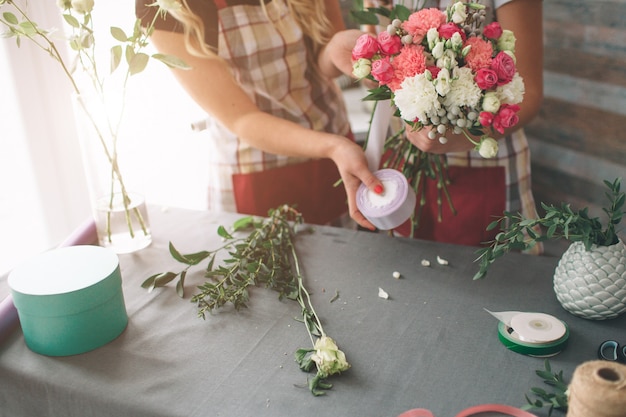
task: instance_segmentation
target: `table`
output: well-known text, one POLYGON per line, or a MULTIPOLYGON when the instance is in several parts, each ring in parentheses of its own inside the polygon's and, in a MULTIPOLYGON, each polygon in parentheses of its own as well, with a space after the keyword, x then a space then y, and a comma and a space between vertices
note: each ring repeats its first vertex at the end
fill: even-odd
MULTIPOLYGON (((308 289, 327 334, 335 339, 353 368, 331 381, 335 384, 325 397, 313 397, 304 385, 307 377, 293 360, 295 350, 312 346, 305 329, 296 319, 300 309, 294 301, 279 301, 275 292, 260 287, 252 290, 249 308, 238 312, 228 306, 203 320, 197 317, 195 305, 189 301, 194 286, 204 282, 201 266, 188 275, 186 299, 179 298, 171 287, 149 292, 139 286, 151 274, 182 268, 168 253, 167 245, 171 240, 182 253, 218 248, 222 243, 216 232, 218 225, 230 226, 238 215, 168 208, 150 207, 150 213, 154 242, 147 249, 120 257, 126 306, 129 317, 129 327, 114 341, 92 352, 66 357, 46 357, 28 350, 18 329, 0 347, 0 416, 136 416, 383 416, 394 417, 410 408, 429 408, 437 417, 449 417, 476 404, 495 403, 522 406, 531 386, 544 386, 533 370, 542 369, 544 359, 521 355, 506 349, 497 338, 497 320, 482 310, 500 311, 511 310, 541 312, 556 316, 570 325, 569 347, 550 360, 554 370, 562 370, 568 381, 576 365, 595 358, 598 343, 613 337, 626 344, 626 315, 609 321, 590 321, 573 316, 561 308, 552 292, 551 280, 558 258, 511 254, 497 260, 484 280, 473 281, 475 248, 389 237, 385 234, 324 227, 299 237, 296 244, 308 289), (386 301, 377 295, 380 287, 390 295, 386 301), (437 255, 449 261, 447 267, 436 263, 437 255), (421 266, 423 258, 431 261, 431 267, 421 266), (399 280, 392 276, 395 270, 403 274, 399 280)), ((5 277, 0 278, 0 299, 9 294, 5 277)))

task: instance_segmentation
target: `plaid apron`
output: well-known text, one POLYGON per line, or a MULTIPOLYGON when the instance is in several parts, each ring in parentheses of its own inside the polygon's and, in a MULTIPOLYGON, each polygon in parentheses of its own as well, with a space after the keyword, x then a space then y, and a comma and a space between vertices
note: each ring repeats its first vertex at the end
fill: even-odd
MULTIPOLYGON (((340 90, 332 80, 316 79, 307 64, 306 49, 301 29, 292 18, 283 0, 276 0, 266 5, 267 16, 260 5, 228 5, 225 0, 214 0, 218 10, 218 55, 227 62, 235 79, 261 110, 311 129, 351 137, 348 117, 340 90)), ((347 200, 343 187, 332 186, 341 177, 333 162, 327 159, 314 160, 276 155, 251 147, 215 120, 209 118, 206 131, 211 138, 209 190, 208 194, 209 210, 230 211, 265 216, 268 210, 283 204, 295 204, 308 223, 325 224, 347 212, 347 200)), ((298 140, 298 138, 288 137, 283 140, 298 140)))

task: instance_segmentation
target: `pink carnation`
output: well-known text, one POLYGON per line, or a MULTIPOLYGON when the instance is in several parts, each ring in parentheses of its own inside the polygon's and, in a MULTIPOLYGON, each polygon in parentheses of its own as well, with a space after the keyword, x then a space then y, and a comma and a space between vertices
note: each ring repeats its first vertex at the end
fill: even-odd
POLYGON ((426 59, 424 55, 424 50, 423 46, 414 44, 405 46, 397 56, 393 59, 392 64, 394 71, 394 79, 388 84, 392 91, 397 90, 404 79, 408 77, 412 77, 425 71, 426 67, 426 59))
POLYGON ((371 59, 378 52, 380 48, 377 40, 372 36, 368 34, 363 34, 358 38, 354 47, 352 51, 352 60, 356 61, 361 58, 371 59))
POLYGON ((437 8, 430 8, 426 9, 422 9, 410 15, 407 21, 402 23, 402 28, 413 37, 413 43, 421 43, 429 29, 434 28, 438 28, 446 22, 445 14, 437 8))
POLYGON ((387 55, 395 55, 400 52, 402 46, 402 42, 400 37, 396 35, 392 35, 385 31, 381 31, 378 35, 377 39, 380 46, 380 50, 387 55))
POLYGON ((470 51, 466 57, 467 66, 475 72, 482 68, 489 68, 491 64, 493 51, 492 44, 478 37, 469 37, 465 43, 464 47, 469 45, 471 47, 470 51))

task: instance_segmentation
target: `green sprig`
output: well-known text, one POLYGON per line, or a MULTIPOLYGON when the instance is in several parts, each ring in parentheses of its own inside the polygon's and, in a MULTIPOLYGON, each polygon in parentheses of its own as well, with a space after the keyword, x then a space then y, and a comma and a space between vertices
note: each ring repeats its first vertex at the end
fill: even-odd
POLYGON ((559 206, 540 204, 545 212, 545 216, 535 219, 526 218, 519 213, 505 212, 504 216, 494 221, 488 225, 487 230, 492 230, 499 226, 501 230, 489 246, 478 250, 480 265, 479 271, 475 274, 474 279, 480 279, 485 276, 490 265, 499 257, 511 251, 532 249, 537 243, 551 239, 558 239, 563 238, 572 242, 581 241, 584 245, 586 250, 590 250, 592 245, 603 246, 611 246, 619 242, 616 227, 621 221, 624 214, 624 205, 626 201, 626 194, 620 190, 620 177, 612 182, 605 180, 604 184, 608 189, 606 196, 610 204, 602 210, 608 215, 605 227, 598 217, 590 218, 587 207, 577 211, 572 209, 570 205, 564 203, 559 206))
POLYGON ((554 410, 559 410, 566 412, 568 408, 568 396, 567 392, 568 386, 563 377, 563 371, 553 373, 548 358, 544 362, 544 369, 535 371, 536 375, 543 379, 543 382, 553 388, 555 392, 549 392, 544 389, 537 387, 531 388, 531 394, 539 398, 531 399, 528 394, 525 396, 527 403, 521 408, 527 410, 548 408, 548 417, 550 417, 554 410))
MULTIPOLYGON (((229 303, 237 310, 247 307, 250 295, 249 289, 256 286, 269 288, 279 293, 279 299, 285 298, 294 300, 299 303, 301 310, 301 317, 311 341, 315 345, 314 337, 323 337, 325 333, 311 301, 310 294, 305 286, 294 242, 297 232, 297 227, 303 224, 302 215, 292 207, 285 205, 269 212, 268 218, 261 219, 250 216, 238 219, 233 226, 233 233, 229 233, 222 225, 218 229, 218 235, 227 241, 224 245, 213 251, 203 251, 187 254, 180 253, 170 241, 169 248, 172 258, 187 266, 178 272, 161 272, 148 277, 141 286, 151 291, 159 287, 164 287, 177 278, 176 291, 180 297, 184 297, 185 279, 190 268, 208 260, 204 276, 209 279, 198 287, 199 293, 192 296, 191 301, 197 304, 199 316, 205 319, 207 314, 229 303), (229 256, 219 265, 215 265, 216 255, 226 250, 229 256), (250 232, 246 237, 236 238, 233 234, 251 228, 250 232)), ((295 359, 301 370, 308 372, 317 367, 317 374, 308 381, 308 386, 313 395, 320 396, 333 386, 326 381, 329 374, 321 371, 314 360, 315 348, 311 349, 298 349, 295 354, 295 359)))

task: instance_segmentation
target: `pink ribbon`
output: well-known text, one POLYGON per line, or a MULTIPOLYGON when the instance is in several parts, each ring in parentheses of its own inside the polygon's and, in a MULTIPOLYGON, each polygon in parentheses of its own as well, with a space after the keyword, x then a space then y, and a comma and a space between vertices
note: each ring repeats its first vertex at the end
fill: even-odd
MULTIPOLYGON (((467 417, 482 413, 491 412, 496 412, 516 417, 537 417, 537 416, 521 409, 501 404, 484 404, 468 408, 457 414, 456 417, 467 417)), ((435 417, 432 412, 426 409, 418 408, 420 409, 412 409, 404 412, 397 417, 435 417)))

